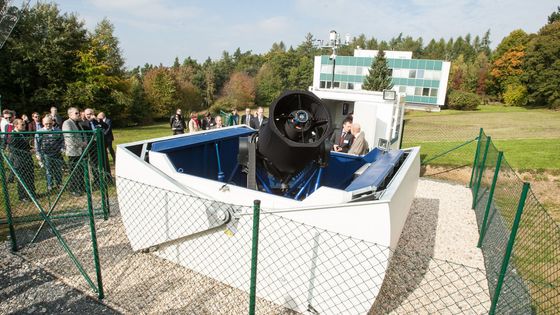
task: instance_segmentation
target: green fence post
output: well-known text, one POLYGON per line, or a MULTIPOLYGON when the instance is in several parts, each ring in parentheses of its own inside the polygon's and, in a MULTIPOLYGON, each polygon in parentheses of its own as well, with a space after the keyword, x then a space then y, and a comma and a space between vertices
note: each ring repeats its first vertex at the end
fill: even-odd
POLYGON ((530 185, 527 181, 523 185, 523 189, 520 198, 515 218, 513 224, 501 267, 501 271, 498 277, 497 283, 489 313, 490 315, 494 315, 496 311, 497 304, 499 299, 500 292, 503 285, 504 279, 507 271, 507 267, 509 263, 515 240, 521 217, 525 205, 525 201, 530 187, 530 185))
POLYGON ((90 180, 89 173, 86 161, 84 161, 84 178, 87 201, 90 228, 92 244, 94 263, 95 265, 98 290, 98 298, 103 300, 104 295, 102 279, 101 268, 99 260, 97 239, 96 236, 96 230, 94 218, 94 214, 92 197, 92 193, 90 185, 90 180))
POLYGON ((475 209, 477 205, 478 194, 480 187, 487 157, 487 155, 491 141, 491 137, 487 136, 486 140, 486 144, 483 156, 483 158, 479 167, 478 174, 476 174, 474 191, 473 196, 472 209, 475 209))
POLYGON ((254 211, 253 220, 252 247, 251 266, 250 291, 249 315, 255 315, 256 297, 256 286, 258 249, 259 226, 260 210, 260 200, 255 200, 254 202, 253 213, 254 211))
POLYGON ((483 133, 483 128, 480 128, 477 144, 477 148, 475 154, 471 175, 470 181, 469 184, 469 188, 472 188, 473 183, 473 179, 475 172, 475 170, 477 163, 480 147, 482 137, 483 133))
POLYGON ((491 206, 495 188, 499 174, 500 169, 503 156, 503 152, 499 150, 498 154, 495 172, 489 194, 488 201, 486 207, 480 232, 479 240, 477 246, 479 249, 482 245, 483 239, 485 235, 487 222, 489 213, 491 206))
MULTIPOLYGON (((7 217, 7 222, 9 229, 10 238, 12 246, 12 250, 13 252, 17 251, 17 243, 11 210, 11 208, 7 183, 6 176, 3 158, 0 162, 0 175, 2 184, 2 188, 4 197, 4 201, 5 209, 7 217)), ((2 156, 4 156, 4 152, 2 152, 2 156)))
POLYGON ((97 146, 97 156, 98 166, 97 164, 99 177, 97 180, 99 181, 99 186, 101 197, 101 204, 104 216, 104 220, 108 219, 109 212, 108 208, 107 193, 105 177, 106 176, 105 169, 105 158, 104 135, 101 128, 97 128, 95 131, 96 142, 97 146))

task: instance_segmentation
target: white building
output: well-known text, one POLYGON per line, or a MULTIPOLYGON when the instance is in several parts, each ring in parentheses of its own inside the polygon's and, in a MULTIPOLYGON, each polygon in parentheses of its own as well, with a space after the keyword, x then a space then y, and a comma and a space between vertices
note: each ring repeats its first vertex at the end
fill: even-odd
MULTIPOLYGON (((392 73, 393 90, 400 93, 406 93, 406 102, 408 107, 432 108, 444 105, 450 68, 450 62, 438 60, 412 59, 412 52, 404 51, 385 51, 385 55, 392 73)), ((358 50, 354 50, 354 56, 336 56, 333 61, 329 55, 315 56, 313 88, 361 90, 363 81, 368 74, 373 60, 377 54, 377 50, 358 50)))

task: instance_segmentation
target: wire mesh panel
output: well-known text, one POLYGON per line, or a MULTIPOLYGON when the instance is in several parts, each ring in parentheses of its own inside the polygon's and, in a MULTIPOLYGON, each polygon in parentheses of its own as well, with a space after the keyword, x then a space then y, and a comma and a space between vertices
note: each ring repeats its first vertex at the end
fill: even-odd
POLYGON ((491 141, 488 141, 489 138, 483 138, 484 149, 480 152, 479 156, 481 156, 479 163, 475 169, 475 180, 473 185, 476 185, 473 190, 474 196, 474 208, 479 228, 482 228, 482 223, 484 215, 490 196, 490 192, 496 170, 499 150, 498 150, 491 141))
MULTIPOLYGON (((510 264, 515 273, 520 275, 528 289, 532 299, 532 307, 537 313, 550 314, 560 311, 560 227, 550 216, 539 202, 531 190, 527 197, 513 249, 513 255, 510 264)), ((498 309, 503 309, 502 304, 498 304, 498 309)), ((520 305, 520 300, 514 302, 520 305)), ((502 299, 503 292, 499 298, 502 299)))
MULTIPOLYGON (((221 314, 225 311, 234 314, 244 314, 248 313, 251 252, 251 226, 249 217, 234 220, 231 214, 250 211, 250 207, 242 207, 206 199, 182 192, 168 190, 123 178, 118 178, 119 208, 108 221, 98 224, 98 234, 106 298, 110 303, 115 304, 128 312, 153 313, 196 313, 221 314)), ((260 299, 257 304, 272 310, 283 310, 279 306, 260 299)))
POLYGON ((18 132, 4 133, 0 135, 3 141, 2 156, 2 203, 5 209, 0 216, 0 226, 4 229, 9 229, 13 250, 18 250, 23 254, 54 272, 71 277, 75 271, 77 282, 81 282, 88 290, 92 289, 101 297, 102 293, 97 276, 99 269, 95 257, 95 244, 91 241, 95 236, 94 217, 102 218, 107 216, 109 209, 106 202, 106 182, 110 177, 110 173, 98 162, 104 159, 103 153, 97 147, 98 137, 95 132, 53 132, 18 132), (68 139, 77 140, 81 149, 73 157, 68 155, 68 139), (90 233, 79 233, 83 228, 90 233))
POLYGON ((406 147, 421 146, 421 162, 424 167, 424 171, 423 176, 430 176, 445 179, 451 179, 461 182, 468 182, 470 169, 477 144, 476 138, 479 133, 479 128, 474 126, 457 128, 456 125, 445 123, 433 116, 423 116, 407 114, 403 135, 402 147, 406 147))

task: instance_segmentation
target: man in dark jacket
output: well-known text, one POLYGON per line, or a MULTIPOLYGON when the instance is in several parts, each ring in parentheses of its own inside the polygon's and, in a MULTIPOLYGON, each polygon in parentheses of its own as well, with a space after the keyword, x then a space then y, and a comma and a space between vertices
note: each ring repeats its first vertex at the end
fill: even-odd
MULTIPOLYGON (((94 134, 87 134, 88 141, 90 136, 94 138, 94 140, 88 152, 88 156, 91 164, 92 173, 94 185, 92 186, 97 189, 100 185, 100 181, 101 173, 100 175, 98 164, 99 160, 97 151, 97 147, 94 134)), ((87 130, 106 129, 107 125, 103 122, 97 120, 95 115, 93 109, 87 107, 84 111, 85 116, 85 120, 80 122, 81 130, 87 130)), ((108 164, 108 160, 105 152, 101 152, 101 159, 102 157, 104 171, 106 172, 110 180, 110 168, 108 164)))
POLYGON ((262 126, 268 122, 268 118, 265 116, 264 115, 264 110, 262 107, 258 107, 256 116, 251 120, 251 127, 254 129, 259 130, 262 126))
POLYGON ((114 162, 115 160, 115 152, 112 146, 112 142, 114 141, 114 137, 112 129, 112 120, 105 115, 104 112, 100 112, 97 116, 98 121, 103 122, 105 123, 103 131, 104 135, 105 147, 106 151, 108 151, 111 155, 114 162))
POLYGON ((342 129, 341 133, 335 133, 333 141, 334 143, 333 147, 333 151, 347 153, 351 147, 354 137, 351 132, 352 122, 349 120, 344 120, 342 129))

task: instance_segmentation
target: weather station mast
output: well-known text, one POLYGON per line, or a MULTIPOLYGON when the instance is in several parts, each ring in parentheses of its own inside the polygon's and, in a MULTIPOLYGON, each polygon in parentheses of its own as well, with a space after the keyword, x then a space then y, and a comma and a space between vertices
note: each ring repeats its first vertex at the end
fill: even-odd
POLYGON ((334 88, 335 76, 336 59, 337 53, 337 49, 343 46, 347 46, 351 43, 350 34, 346 33, 344 42, 341 42, 340 34, 336 30, 331 30, 329 34, 329 38, 326 45, 323 40, 318 40, 318 48, 328 48, 332 49, 332 53, 329 58, 329 60, 332 60, 332 75, 330 85, 331 90, 334 88))

